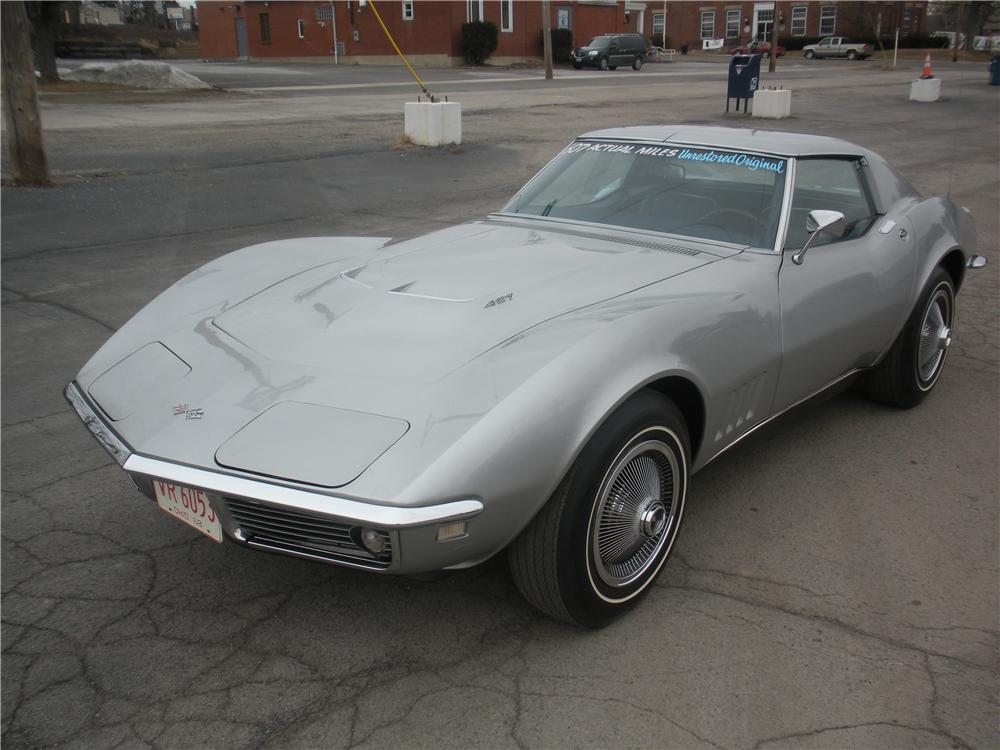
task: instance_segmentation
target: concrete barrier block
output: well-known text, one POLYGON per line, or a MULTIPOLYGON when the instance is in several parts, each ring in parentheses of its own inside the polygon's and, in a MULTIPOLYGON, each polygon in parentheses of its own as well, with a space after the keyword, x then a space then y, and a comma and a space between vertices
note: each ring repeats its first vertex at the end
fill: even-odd
POLYGON ((938 101, 940 97, 940 79, 936 78, 931 78, 927 79, 917 79, 912 82, 910 92, 909 99, 913 101, 926 102, 931 102, 938 101))
POLYGON ((752 116, 756 117, 774 119, 781 119, 789 117, 791 112, 791 99, 792 91, 788 89, 781 90, 758 90, 754 92, 752 116))
POLYGON ((461 143, 461 104, 457 102, 406 102, 404 106, 404 133, 415 145, 434 146, 461 143))

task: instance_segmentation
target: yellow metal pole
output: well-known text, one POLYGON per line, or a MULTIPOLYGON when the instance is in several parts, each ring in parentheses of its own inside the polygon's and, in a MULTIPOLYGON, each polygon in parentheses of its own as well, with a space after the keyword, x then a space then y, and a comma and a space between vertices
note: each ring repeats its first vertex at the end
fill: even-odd
POLYGON ((399 48, 382 20, 375 4, 374 0, 368 0, 368 4, 371 8, 379 25, 382 29, 393 48, 413 77, 423 92, 432 102, 436 100, 426 87, 424 83, 399 48))

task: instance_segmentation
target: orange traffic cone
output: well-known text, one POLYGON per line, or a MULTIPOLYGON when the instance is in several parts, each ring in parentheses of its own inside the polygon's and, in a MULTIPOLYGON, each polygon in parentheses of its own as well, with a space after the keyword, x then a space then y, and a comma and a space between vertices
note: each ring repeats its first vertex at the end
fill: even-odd
POLYGON ((922 73, 920 77, 922 79, 930 79, 934 77, 932 73, 931 58, 929 52, 925 57, 922 73))

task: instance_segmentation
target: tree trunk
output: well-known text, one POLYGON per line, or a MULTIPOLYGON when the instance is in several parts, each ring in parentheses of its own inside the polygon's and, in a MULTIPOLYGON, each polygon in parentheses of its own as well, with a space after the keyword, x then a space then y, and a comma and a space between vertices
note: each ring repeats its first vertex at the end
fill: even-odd
POLYGON ((23 1, 6 2, 0 17, 2 33, 0 40, 0 56, 2 60, 2 82, 7 135, 13 179, 18 182, 39 185, 50 185, 46 156, 43 144, 36 85, 31 49, 29 24, 23 1))

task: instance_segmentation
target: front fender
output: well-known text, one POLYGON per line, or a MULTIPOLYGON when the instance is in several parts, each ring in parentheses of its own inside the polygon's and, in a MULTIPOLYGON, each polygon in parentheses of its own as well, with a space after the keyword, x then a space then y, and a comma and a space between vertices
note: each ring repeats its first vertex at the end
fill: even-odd
POLYGON ((700 268, 649 288, 547 322, 492 349, 463 368, 462 377, 481 388, 491 387, 501 395, 498 401, 409 485, 400 499, 406 505, 427 503, 448 488, 453 495, 457 479, 485 503, 485 512, 475 523, 488 525, 488 549, 479 550, 483 558, 507 545, 542 507, 594 433, 625 399, 652 382, 667 376, 683 377, 697 387, 707 406, 702 455, 705 445, 726 445, 766 416, 773 399, 781 341, 775 290, 778 258, 746 254, 700 268), (733 273, 745 275, 743 288, 733 282, 733 273))

